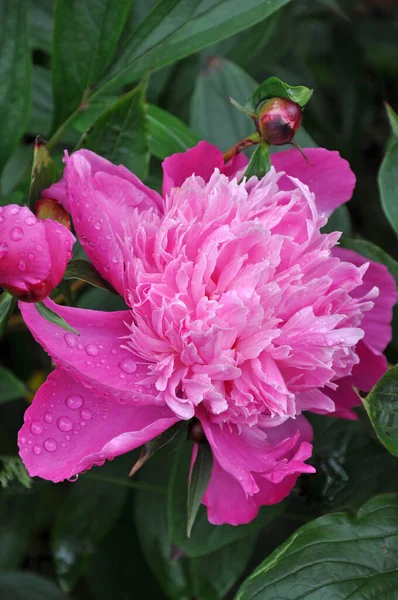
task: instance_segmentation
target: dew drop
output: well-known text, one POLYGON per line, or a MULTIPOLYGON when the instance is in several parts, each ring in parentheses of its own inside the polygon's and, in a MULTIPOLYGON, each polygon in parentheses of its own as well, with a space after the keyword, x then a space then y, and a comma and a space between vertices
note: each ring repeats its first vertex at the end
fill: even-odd
POLYGON ((26 264, 25 262, 21 260, 18 265, 18 269, 23 272, 26 271, 26 264))
POLYGON ((87 354, 93 357, 98 355, 99 350, 97 346, 93 344, 88 344, 85 349, 87 354))
POLYGON ((53 421, 53 416, 50 411, 47 411, 44 415, 44 421, 49 424, 50 423, 53 421))
POLYGON ((68 482, 73 483, 77 481, 78 479, 78 474, 71 476, 68 480, 68 482))
POLYGON ((21 227, 15 227, 11 230, 10 235, 11 240, 15 241, 15 242, 19 241, 24 237, 24 233, 21 227))
POLYGON ((128 374, 131 374, 135 372, 137 368, 137 366, 134 360, 130 359, 126 359, 119 363, 119 368, 123 371, 128 374))
POLYGON ((83 399, 81 395, 71 395, 66 399, 66 403, 69 408, 74 409, 72 410, 78 409, 82 406, 83 402, 83 399))
POLYGON ((20 208, 19 206, 15 206, 13 207, 9 210, 9 214, 14 215, 18 214, 20 212, 20 208))
POLYGON ((118 354, 117 353, 117 349, 116 348, 112 348, 111 350, 111 354, 114 355, 118 354))
POLYGON ((71 348, 75 347, 77 343, 76 336, 70 333, 67 333, 64 337, 64 339, 69 348, 71 348))
POLYGON ((96 230, 100 230, 101 228, 101 224, 98 220, 94 225, 94 226, 96 230))
POLYGON ((80 414, 81 418, 87 421, 88 420, 90 420, 92 416, 92 414, 90 410, 86 408, 82 408, 84 409, 81 409, 80 414))
POLYGON ((43 245, 39 244, 36 246, 36 248, 38 251, 42 251, 43 249, 43 245))
POLYGON ((49 452, 54 452, 57 448, 57 443, 55 439, 51 438, 48 438, 45 440, 43 445, 45 450, 49 452))
POLYGON ((0 259, 4 257, 8 252, 8 247, 7 243, 3 242, 1 243, 0 244, 0 259))
POLYGON ((62 416, 58 418, 57 422, 57 426, 61 431, 66 432, 70 431, 72 429, 73 425, 72 421, 69 417, 65 416, 62 416))
POLYGON ((42 451, 42 449, 39 445, 35 445, 33 448, 33 453, 36 455, 40 455, 42 451))
POLYGON ((30 426, 30 430, 32 434, 37 435, 41 434, 43 430, 43 428, 40 422, 38 421, 32 421, 31 425, 30 426))
POLYGON ((35 259, 35 255, 33 253, 29 253, 28 255, 28 259, 30 260, 34 260, 35 259))
POLYGON ((37 222, 37 218, 32 215, 27 217, 26 217, 24 221, 26 225, 31 226, 35 225, 37 222))

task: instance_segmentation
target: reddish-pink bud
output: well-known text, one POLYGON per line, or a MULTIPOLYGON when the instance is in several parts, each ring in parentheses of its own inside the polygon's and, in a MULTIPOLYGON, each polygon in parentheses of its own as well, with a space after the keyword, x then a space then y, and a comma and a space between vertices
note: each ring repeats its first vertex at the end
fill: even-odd
POLYGON ((259 110, 258 121, 258 128, 261 136, 268 144, 277 146, 289 143, 293 138, 300 127, 302 122, 302 112, 300 106, 291 100, 283 98, 272 98, 264 103, 259 110))
POLYGON ((198 419, 194 418, 189 425, 188 434, 189 439, 195 443, 199 444, 207 442, 206 436, 203 429, 202 425, 198 419))
POLYGON ((71 222, 68 214, 62 206, 55 200, 51 198, 40 198, 35 205, 35 212, 36 216, 40 219, 50 219, 60 223, 71 231, 71 222))

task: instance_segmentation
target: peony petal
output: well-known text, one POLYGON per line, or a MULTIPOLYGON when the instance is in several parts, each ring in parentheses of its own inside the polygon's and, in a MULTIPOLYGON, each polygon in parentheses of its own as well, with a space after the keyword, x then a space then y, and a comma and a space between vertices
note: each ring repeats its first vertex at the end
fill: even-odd
POLYGON ((35 306, 19 303, 23 318, 35 338, 51 356, 56 364, 67 370, 89 388, 102 394, 110 394, 121 402, 155 404, 158 393, 154 385, 150 385, 144 380, 151 375, 147 363, 139 358, 131 351, 123 347, 125 342, 124 337, 130 333, 125 323, 131 321, 130 311, 121 311, 113 313, 59 306, 47 299, 46 305, 57 313, 72 327, 79 332, 80 336, 65 331, 41 317, 35 306))
POLYGON ((16 205, 8 205, 0 209, 0 286, 4 287, 25 301, 38 301, 47 296, 62 279, 75 239, 72 233, 62 225, 46 220, 37 219, 27 207, 20 207, 16 205))
MULTIPOLYGON (((285 171, 288 176, 297 178, 309 188, 315 195, 318 210, 328 216, 339 206, 351 199, 356 180, 355 176, 346 160, 340 157, 339 153, 335 151, 330 151, 323 148, 306 148, 304 151, 310 164, 309 165, 299 151, 295 149, 284 151, 271 155, 271 162, 277 171, 285 171)), ((281 188, 287 190, 293 190, 295 185, 288 177, 284 177, 278 182, 281 188)))
POLYGON ((48 198, 53 199, 60 203, 66 211, 71 212, 69 200, 66 187, 65 172, 64 176, 57 182, 53 184, 48 188, 42 191, 41 196, 44 198, 48 198))
MULTIPOLYGON (((207 506, 209 521, 215 525, 227 524, 238 525, 247 523, 257 516, 260 506, 274 504, 281 501, 289 494, 299 475, 303 472, 312 473, 316 469, 304 463, 311 455, 312 446, 308 443, 312 436, 312 428, 303 416, 294 420, 290 419, 281 425, 266 430, 266 437, 263 441, 262 448, 256 447, 247 448, 248 453, 252 452, 253 456, 259 452, 266 454, 274 453, 274 458, 278 458, 268 473, 258 473, 254 472, 255 461, 248 462, 247 468, 253 470, 252 477, 257 489, 252 494, 245 492, 233 463, 225 470, 225 460, 230 459, 231 463, 235 462, 237 455, 232 447, 229 455, 220 456, 220 447, 223 442, 222 438, 226 433, 226 427, 222 431, 221 436, 216 439, 222 443, 214 447, 215 436, 209 436, 210 427, 204 427, 208 440, 212 447, 214 460, 211 479, 202 502, 207 506), (290 447, 283 455, 277 450, 283 446, 290 447), (292 444, 287 445, 285 440, 293 440, 292 444), (219 459, 224 463, 224 467, 220 464, 219 459)), ((239 436, 235 435, 235 440, 242 449, 242 444, 238 440, 239 436)))
POLYGON ((383 352, 390 341, 392 336, 391 322, 392 318, 392 310, 397 300, 396 282, 393 277, 389 272, 386 266, 369 260, 353 251, 338 247, 333 249, 333 254, 341 260, 349 262, 359 267, 366 263, 370 263, 363 277, 363 284, 351 291, 351 296, 356 297, 362 297, 369 293, 376 286, 379 290, 379 294, 376 298, 372 298, 374 305, 371 311, 366 312, 360 326, 365 332, 363 340, 370 348, 379 353, 383 352))
POLYGON ((68 479, 81 472, 131 450, 152 439, 170 427, 178 420, 167 407, 144 406, 144 407, 123 406, 110 402, 85 388, 68 375, 63 369, 57 368, 47 379, 37 392, 32 404, 25 413, 24 424, 19 433, 18 440, 21 457, 31 476, 38 476, 56 482, 68 479))
POLYGON ((136 177, 123 166, 116 166, 88 150, 81 150, 66 158, 66 167, 64 175, 66 183, 70 210, 79 239, 85 251, 103 277, 107 279, 122 296, 124 292, 123 275, 124 271, 121 247, 125 227, 133 210, 138 207, 142 210, 153 209, 158 212, 162 207, 163 201, 157 192, 149 189, 136 177))

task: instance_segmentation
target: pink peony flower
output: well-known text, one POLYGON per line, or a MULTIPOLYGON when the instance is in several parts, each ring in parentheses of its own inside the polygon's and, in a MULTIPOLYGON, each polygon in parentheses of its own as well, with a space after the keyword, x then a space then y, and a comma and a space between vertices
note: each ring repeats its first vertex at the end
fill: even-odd
POLYGON ((340 233, 319 233, 332 210, 350 198, 356 179, 339 153, 307 148, 310 167, 295 149, 274 156, 274 168, 262 179, 238 183, 245 163, 241 156, 224 166, 221 151, 203 141, 197 147, 164 160, 163 197, 146 187, 124 167, 117 167, 85 149, 66 157, 64 179, 46 192, 70 211, 82 246, 101 274, 121 293, 130 309, 111 313, 56 306, 57 311, 81 336, 71 334, 42 319, 32 307, 20 305, 23 317, 35 337, 58 365, 37 393, 19 435, 20 454, 30 473, 57 482, 139 446, 182 419, 198 418, 214 454, 212 477, 203 500, 211 523, 242 524, 254 519, 260 506, 275 503, 286 497, 300 474, 315 471, 305 462, 311 455, 312 430, 302 411, 348 415, 359 398, 350 391, 353 383, 366 390, 388 367, 381 353, 390 338, 391 309, 396 299, 395 285, 386 268, 336 247, 340 233))
POLYGON ((48 220, 37 219, 28 208, 12 204, 0 208, 0 286, 25 302, 36 302, 45 299, 62 279, 68 260, 70 259, 75 238, 69 230, 58 223, 48 220))

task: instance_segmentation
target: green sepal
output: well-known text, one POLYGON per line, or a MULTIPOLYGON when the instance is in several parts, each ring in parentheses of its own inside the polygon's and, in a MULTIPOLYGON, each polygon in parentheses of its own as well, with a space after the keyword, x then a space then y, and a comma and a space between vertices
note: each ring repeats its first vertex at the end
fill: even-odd
POLYGON ((389 121, 392 131, 393 135, 398 139, 398 115, 388 103, 386 101, 385 106, 386 110, 389 121))
POLYGON ((271 168, 269 145, 265 142, 261 142, 257 147, 252 156, 248 166, 243 176, 248 179, 251 177, 255 176, 259 179, 262 179, 271 168))
POLYGON ((304 86, 290 86, 276 77, 270 77, 260 84, 244 106, 248 111, 257 113, 262 103, 271 98, 285 98, 297 103, 302 109, 308 103, 314 91, 304 86))
POLYGON ((79 332, 74 329, 61 317, 57 313, 50 309, 42 302, 36 302, 35 306, 40 315, 44 318, 49 322, 58 326, 67 331, 75 334, 80 336, 79 332))
POLYGON ((43 190, 49 187, 53 183, 60 179, 58 170, 53 161, 46 147, 47 142, 37 135, 34 145, 33 162, 32 166, 30 187, 28 199, 28 204, 32 209, 35 204, 40 198, 43 190))

